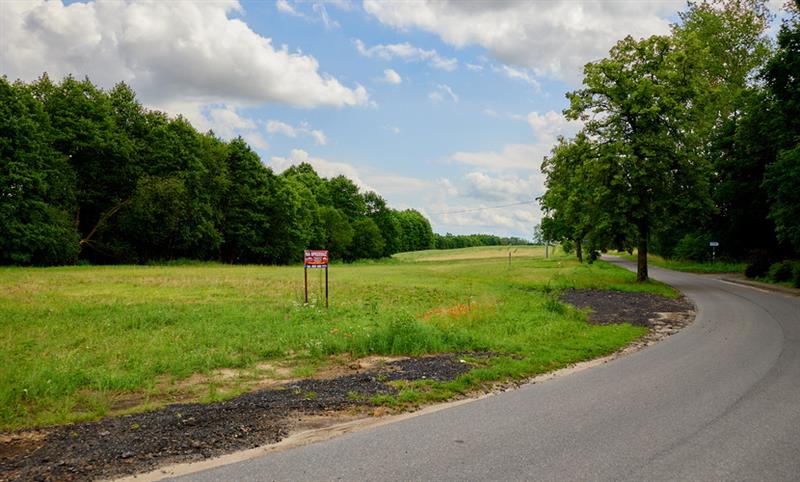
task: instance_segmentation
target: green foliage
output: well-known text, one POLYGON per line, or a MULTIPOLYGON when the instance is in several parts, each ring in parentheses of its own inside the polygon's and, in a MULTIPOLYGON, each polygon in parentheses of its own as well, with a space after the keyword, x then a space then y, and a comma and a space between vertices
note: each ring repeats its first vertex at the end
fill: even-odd
POLYGON ((398 245, 399 251, 415 251, 435 248, 435 239, 429 221, 417 211, 410 209, 395 213, 400 229, 400 240, 398 245))
POLYGON ((442 235, 435 233, 435 249, 456 249, 469 247, 490 246, 516 246, 529 245, 530 241, 516 237, 502 237, 494 235, 482 234, 460 235, 456 235, 449 233, 442 235))
POLYGON ((673 257, 680 260, 703 261, 709 258, 709 243, 708 236, 703 234, 686 234, 677 244, 673 252, 673 257))
POLYGON ((784 260, 770 266, 768 273, 769 278, 773 281, 778 282, 785 282, 791 280, 794 272, 795 265, 796 264, 788 260, 784 260))
MULTIPOLYGON (((558 240, 570 240, 579 259, 584 250, 638 248, 640 280, 647 276, 648 249, 664 256, 700 261, 708 256, 707 240, 720 240, 722 257, 743 259, 748 253, 763 251, 791 257, 800 254, 800 120, 800 88, 797 73, 800 62, 800 21, 796 10, 782 25, 775 52, 767 31, 771 17, 764 0, 715 0, 689 3, 670 35, 637 40, 629 37, 618 42, 606 58, 585 65, 583 88, 567 95, 571 102, 566 116, 585 121, 583 132, 571 140, 560 140, 542 166, 546 176, 547 191, 540 199, 546 215, 541 224, 542 234, 558 240)), ((761 277, 769 267, 768 260, 753 260, 748 271, 761 277)))
POLYGON ((4 233, 0 237, 0 264, 39 265, 72 264, 76 261, 79 248, 77 231, 74 226, 75 206, 75 175, 64 156, 52 147, 54 132, 42 106, 35 98, 31 89, 23 84, 9 84, 5 78, 0 78, 0 224, 4 233))
POLYGON ((98 88, 87 79, 79 81, 69 77, 55 84, 46 76, 29 85, 0 80, 0 219, 6 231, 0 240, 0 264, 45 265, 81 263, 160 262, 182 258, 243 263, 283 264, 300 261, 303 248, 329 248, 336 259, 380 258, 397 252, 403 239, 406 249, 428 247, 433 236, 427 219, 404 214, 405 233, 395 212, 375 193, 362 194, 354 183, 342 175, 324 180, 306 163, 289 168, 280 176, 273 175, 241 137, 225 143, 212 133, 200 134, 186 119, 143 108, 131 88, 121 82, 108 92, 98 88))
POLYGON ((382 257, 384 252, 384 239, 378 226, 372 218, 363 218, 353 222, 352 227, 354 232, 351 247, 350 245, 349 256, 352 259, 377 259, 382 257))

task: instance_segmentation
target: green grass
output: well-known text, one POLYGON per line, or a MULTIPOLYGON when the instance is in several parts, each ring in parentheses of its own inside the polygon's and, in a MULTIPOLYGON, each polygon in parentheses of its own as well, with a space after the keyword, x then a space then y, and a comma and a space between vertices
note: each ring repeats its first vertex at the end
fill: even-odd
MULTIPOLYGON (((681 260, 674 260, 664 259, 663 257, 652 254, 648 256, 648 262, 655 266, 677 271, 699 273, 744 273, 747 264, 743 262, 725 262, 705 263, 681 260)), ((636 261, 636 255, 629 255, 626 253, 612 253, 629 260, 636 261)))
MULTIPOLYGON (((180 266, 127 266, 0 269, 0 429, 5 430, 99 418, 106 415, 153 408, 175 400, 217 401, 243 392, 264 376, 307 376, 336 361, 330 356, 345 354, 354 358, 373 354, 400 355, 479 350, 506 354, 450 383, 413 388, 417 402, 445 398, 489 381, 525 377, 612 352, 643 334, 643 329, 625 325, 595 327, 584 322, 584 314, 554 300, 555 292, 566 287, 595 287, 648 291, 675 296, 672 289, 659 283, 636 284, 632 273, 608 264, 580 265, 565 255, 544 260, 539 247, 518 247, 509 266, 507 250, 492 248, 430 252, 402 254, 383 262, 333 266, 330 271, 330 309, 325 309, 319 288, 321 271, 309 271, 310 304, 303 304, 303 271, 301 267, 234 266, 211 264, 180 266), (233 378, 220 376, 221 369, 232 369, 233 378)), ((401 394, 394 403, 411 403, 414 396, 401 394)))

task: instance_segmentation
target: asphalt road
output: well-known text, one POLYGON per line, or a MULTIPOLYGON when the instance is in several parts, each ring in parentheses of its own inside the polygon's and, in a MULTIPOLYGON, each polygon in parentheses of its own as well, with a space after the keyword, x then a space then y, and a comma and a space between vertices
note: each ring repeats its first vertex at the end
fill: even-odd
POLYGON ((582 372, 403 421, 187 476, 184 480, 426 480, 800 480, 800 298, 727 283, 717 279, 650 268, 651 276, 675 286, 689 296, 698 307, 697 321, 674 336, 637 353, 582 372))

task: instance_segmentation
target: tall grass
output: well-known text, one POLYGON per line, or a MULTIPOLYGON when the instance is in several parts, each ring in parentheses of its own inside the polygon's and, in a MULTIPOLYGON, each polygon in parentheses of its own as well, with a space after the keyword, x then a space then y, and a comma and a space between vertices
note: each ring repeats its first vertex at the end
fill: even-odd
POLYGON ((310 272, 310 304, 303 304, 303 271, 301 267, 234 266, 211 264, 180 266, 128 266, 0 269, 0 429, 9 429, 90 419, 117 412, 118 401, 140 398, 141 403, 126 406, 134 410, 168 401, 168 395, 178 389, 191 391, 191 376, 227 368, 256 374, 258 365, 292 366, 308 373, 330 361, 328 356, 346 353, 356 357, 374 354, 408 355, 460 351, 489 351, 516 355, 505 366, 487 367, 485 377, 522 376, 613 351, 642 334, 642 329, 626 325, 601 327, 585 324, 583 314, 554 300, 555 292, 566 287, 606 287, 674 294, 669 287, 655 283, 636 285, 632 273, 604 263, 580 266, 568 257, 543 258, 532 248, 518 248, 509 267, 507 251, 466 256, 462 250, 452 250, 452 258, 422 261, 420 256, 407 255, 379 263, 333 266, 330 271, 330 308, 325 310, 317 272, 310 272))

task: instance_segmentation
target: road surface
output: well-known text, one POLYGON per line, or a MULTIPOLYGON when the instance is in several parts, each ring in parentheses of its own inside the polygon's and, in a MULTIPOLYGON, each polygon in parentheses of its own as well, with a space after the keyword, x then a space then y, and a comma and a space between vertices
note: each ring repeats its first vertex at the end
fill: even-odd
POLYGON ((681 480, 800 480, 800 298, 728 283, 712 278, 651 268, 651 276, 682 290, 698 306, 697 321, 670 338, 632 355, 571 375, 380 427, 190 475, 183 480, 217 481, 306 480, 681 480))

